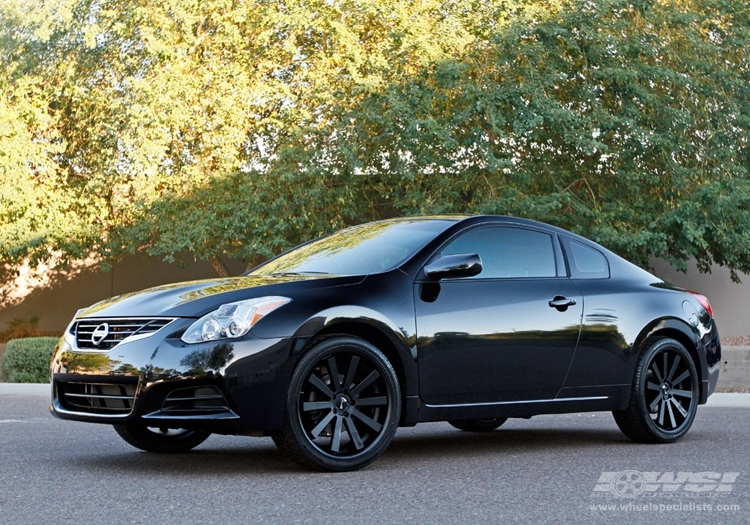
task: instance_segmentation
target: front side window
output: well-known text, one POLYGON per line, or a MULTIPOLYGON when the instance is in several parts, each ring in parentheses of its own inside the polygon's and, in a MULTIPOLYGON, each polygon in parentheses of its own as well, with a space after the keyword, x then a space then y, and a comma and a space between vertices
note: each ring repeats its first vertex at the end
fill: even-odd
POLYGON ((442 251, 442 255, 478 253, 482 261, 482 272, 472 278, 477 279, 500 278, 530 278, 553 277, 557 275, 552 237, 547 233, 519 228, 507 227, 485 227, 472 230, 461 235, 452 241, 442 251))

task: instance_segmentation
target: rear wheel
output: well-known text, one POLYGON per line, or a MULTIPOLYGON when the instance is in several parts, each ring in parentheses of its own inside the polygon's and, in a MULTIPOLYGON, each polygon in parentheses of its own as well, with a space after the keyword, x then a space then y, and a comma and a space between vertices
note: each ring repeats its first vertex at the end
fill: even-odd
POLYGON ((301 359, 291 378, 284 429, 272 436, 278 447, 300 465, 310 469, 332 471, 347 471, 361 468, 373 461, 385 451, 397 429, 401 406, 400 388, 395 372, 387 359, 376 347, 361 339, 350 336, 335 336, 318 342, 301 359))
POLYGON ((199 445, 210 436, 209 432, 193 430, 152 427, 148 427, 141 425, 113 425, 115 430, 126 442, 135 447, 145 451, 161 453, 180 453, 189 451, 199 445))
POLYGON ((470 419, 462 420, 451 420, 447 422, 454 427, 461 430, 475 432, 487 432, 495 430, 507 421, 507 418, 501 417, 497 418, 470 419))
POLYGON ((693 359, 682 344, 672 338, 663 338, 654 341, 641 355, 636 368, 629 404, 625 410, 613 412, 614 419, 623 433, 634 441, 646 443, 666 443, 675 441, 687 433, 694 420, 699 400, 699 379, 693 359))

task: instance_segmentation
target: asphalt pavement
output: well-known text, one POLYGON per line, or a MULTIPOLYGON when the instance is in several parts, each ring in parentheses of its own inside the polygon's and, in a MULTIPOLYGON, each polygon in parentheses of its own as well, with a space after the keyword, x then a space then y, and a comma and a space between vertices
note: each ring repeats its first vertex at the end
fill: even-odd
MULTIPOLYGON (((444 423, 429 423, 399 430, 387 452, 369 467, 356 472, 335 474, 306 472, 282 457, 269 438, 213 436, 191 453, 179 455, 142 453, 123 442, 109 426, 57 420, 48 414, 48 395, 8 395, 6 385, 0 392, 0 523, 5 525, 35 523, 115 524, 166 523, 184 524, 403 523, 577 523, 626 523, 733 524, 750 522, 750 408, 700 407, 694 426, 685 438, 671 445, 638 445, 621 435, 609 413, 569 414, 510 420, 495 432, 480 434, 458 431, 444 423)), ((750 395, 740 395, 726 402, 739 403, 750 395)))

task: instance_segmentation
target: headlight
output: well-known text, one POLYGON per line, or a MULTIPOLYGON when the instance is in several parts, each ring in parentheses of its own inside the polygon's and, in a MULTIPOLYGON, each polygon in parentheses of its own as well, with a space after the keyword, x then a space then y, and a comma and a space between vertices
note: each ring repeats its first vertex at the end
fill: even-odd
POLYGON ((186 330, 181 339, 184 343, 195 343, 223 339, 237 338, 244 335, 261 319, 269 313, 291 301, 288 297, 270 296, 231 303, 222 305, 216 310, 202 317, 195 322, 186 330))

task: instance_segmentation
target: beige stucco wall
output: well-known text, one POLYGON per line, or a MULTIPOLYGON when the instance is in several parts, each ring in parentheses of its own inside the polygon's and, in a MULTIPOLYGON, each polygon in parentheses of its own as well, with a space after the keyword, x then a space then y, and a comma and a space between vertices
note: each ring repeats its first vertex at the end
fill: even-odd
MULTIPOLYGON (((9 321, 16 318, 27 319, 35 315, 40 317, 39 329, 53 331, 63 331, 76 310, 112 296, 162 284, 195 279, 216 278, 216 273, 208 262, 193 262, 184 268, 155 259, 145 259, 140 256, 130 256, 107 272, 92 268, 82 268, 72 274, 55 274, 45 286, 28 289, 23 296, 9 301, 7 297, 0 297, 0 330, 4 329, 9 321)), ((742 284, 732 283, 727 269, 715 268, 711 274, 700 274, 694 264, 690 264, 687 273, 678 272, 663 261, 655 259, 651 263, 656 275, 676 285, 697 291, 707 296, 712 304, 722 336, 729 337, 750 335, 750 276, 742 275, 742 284)), ((243 263, 236 261, 226 261, 234 275, 245 270, 243 263)), ((9 278, 5 277, 6 286, 9 278)))
MULTIPOLYGON (((13 294, 12 286, 6 286, 13 281, 13 276, 4 276, 6 295, 0 298, 0 330, 5 329, 9 321, 16 319, 28 319, 34 316, 40 316, 39 329, 47 331, 63 331, 77 310, 112 296, 135 291, 158 285, 181 281, 210 278, 216 278, 217 274, 208 262, 192 262, 183 268, 176 264, 169 264, 156 259, 147 259, 141 256, 136 255, 125 258, 121 263, 116 263, 110 271, 104 272, 93 267, 81 267, 69 272, 50 272, 51 277, 48 283, 33 282, 29 288, 20 293, 13 294)), ((245 266, 239 261, 225 261, 233 274, 238 274, 245 270, 245 266)))

